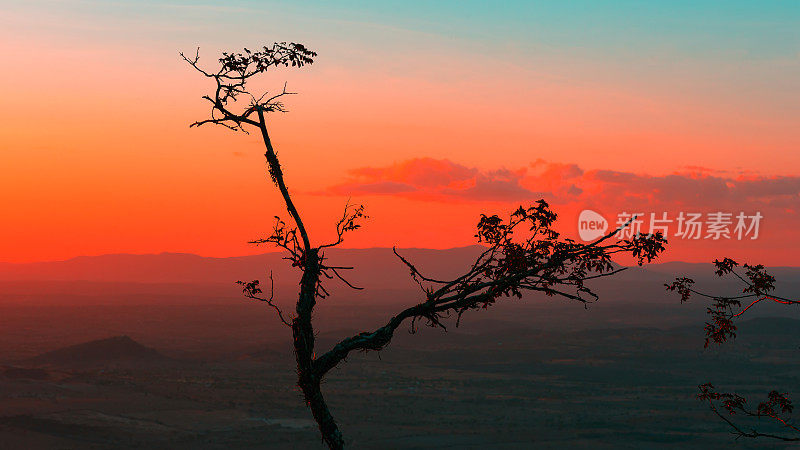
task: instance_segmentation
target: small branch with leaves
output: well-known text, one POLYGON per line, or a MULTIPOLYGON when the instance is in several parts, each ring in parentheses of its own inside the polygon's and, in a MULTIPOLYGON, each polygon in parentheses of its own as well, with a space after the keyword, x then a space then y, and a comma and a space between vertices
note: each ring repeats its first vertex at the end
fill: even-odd
POLYGON ((680 295, 682 303, 688 301, 691 296, 695 295, 712 300, 712 305, 706 309, 711 321, 705 323, 706 334, 705 347, 712 343, 721 344, 732 338, 736 337, 736 327, 734 320, 740 317, 755 305, 764 301, 771 301, 786 305, 799 305, 800 301, 790 299, 772 294, 775 289, 775 278, 767 272, 763 265, 755 265, 743 264, 744 274, 739 273, 736 269, 739 265, 735 260, 728 258, 721 260, 714 260, 715 274, 719 277, 734 277, 744 285, 740 294, 724 296, 705 293, 694 288, 695 282, 692 278, 678 277, 670 284, 664 284, 667 290, 676 292, 680 295), (747 306, 742 307, 744 301, 747 306))
POLYGON ((210 118, 194 122, 191 127, 213 124, 223 126, 232 130, 248 133, 244 125, 259 127, 258 112, 287 112, 280 98, 296 93, 286 91, 286 82, 281 91, 270 96, 266 91, 257 97, 247 89, 246 84, 249 79, 265 72, 274 67, 302 67, 313 62, 316 53, 309 50, 301 44, 281 42, 275 43, 271 47, 265 46, 261 50, 253 51, 246 48, 240 53, 225 53, 218 59, 220 66, 217 71, 210 71, 199 66, 199 47, 193 57, 187 57, 184 53, 180 53, 180 57, 198 72, 216 82, 213 94, 201 97, 211 104, 210 118), (247 99, 246 106, 237 112, 232 111, 243 96, 247 99))
POLYGON ((700 393, 696 395, 699 400, 707 402, 712 412, 730 426, 734 434, 738 437, 756 438, 763 437, 786 441, 800 441, 800 430, 788 416, 793 412, 793 404, 786 394, 774 390, 767 394, 767 400, 759 403, 755 410, 749 409, 745 398, 735 393, 723 393, 717 392, 712 384, 707 383, 698 386, 700 393), (797 436, 788 436, 762 432, 755 429, 746 432, 742 427, 730 418, 737 415, 758 419, 765 418, 771 419, 777 425, 791 433, 797 436))
POLYGON ((273 302, 274 298, 274 281, 272 272, 270 271, 269 277, 270 283, 270 294, 268 299, 259 295, 263 293, 260 287, 260 280, 254 280, 249 282, 237 281, 236 283, 242 286, 242 291, 245 297, 264 302, 274 309, 281 322, 285 325, 291 327, 291 323, 285 317, 281 309, 273 302))
MULTIPOLYGON (((737 270, 739 263, 729 258, 714 261, 715 273, 718 277, 732 277, 740 282, 743 286, 740 294, 724 296, 708 294, 694 288, 695 281, 687 277, 678 277, 670 284, 664 284, 667 290, 677 292, 680 296, 681 303, 688 301, 693 294, 711 301, 711 306, 707 307, 708 320, 705 324, 705 349, 712 343, 719 345, 736 338, 737 325, 733 322, 742 316, 755 305, 765 301, 770 301, 785 305, 800 305, 800 301, 790 299, 773 294, 776 279, 768 273, 763 265, 742 264, 743 273, 737 270)), ((707 383, 699 386, 698 399, 707 402, 711 410, 726 423, 730 426, 734 434, 738 437, 756 438, 763 437, 786 441, 800 441, 800 431, 787 415, 791 414, 793 407, 787 395, 774 390, 769 393, 767 401, 759 403, 755 411, 748 409, 745 398, 735 393, 720 393, 715 391, 713 384, 707 383), (746 417, 769 418, 796 436, 787 436, 763 432, 756 430, 746 431, 730 417, 738 414, 746 417), (728 414, 723 414, 720 409, 728 414)))

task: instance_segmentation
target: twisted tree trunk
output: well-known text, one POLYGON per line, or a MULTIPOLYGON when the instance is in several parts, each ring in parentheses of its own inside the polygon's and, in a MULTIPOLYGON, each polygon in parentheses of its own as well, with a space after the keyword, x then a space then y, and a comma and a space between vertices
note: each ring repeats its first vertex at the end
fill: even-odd
POLYGON ((315 369, 314 360, 314 334, 311 318, 316 296, 316 289, 319 276, 319 258, 317 249, 311 249, 306 254, 300 286, 300 293, 296 310, 296 316, 292 322, 292 326, 297 366, 298 384, 304 395, 306 403, 311 410, 324 440, 331 449, 342 449, 344 445, 342 435, 328 408, 320 389, 320 383, 323 375, 315 369))
POLYGON ((331 449, 341 449, 345 446, 342 435, 328 408, 321 391, 320 384, 324 373, 316 370, 314 362, 314 332, 311 319, 316 300, 320 271, 319 249, 312 247, 306 230, 286 186, 278 159, 270 140, 263 113, 259 108, 258 113, 262 137, 267 149, 265 155, 270 175, 280 191, 288 211, 294 219, 303 243, 300 288, 296 309, 296 316, 292 321, 292 326, 299 387, 303 393, 306 403, 319 427, 323 439, 331 449))

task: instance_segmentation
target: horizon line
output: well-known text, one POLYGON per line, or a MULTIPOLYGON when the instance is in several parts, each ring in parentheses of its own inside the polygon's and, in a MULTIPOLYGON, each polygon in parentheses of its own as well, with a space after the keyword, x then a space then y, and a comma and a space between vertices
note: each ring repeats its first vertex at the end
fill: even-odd
MULTIPOLYGON (((195 253, 183 252, 166 251, 155 253, 133 253, 129 252, 109 253, 104 253, 92 255, 79 255, 63 259, 40 260, 28 261, 0 261, 0 265, 12 266, 18 266, 35 264, 64 263, 76 260, 120 256, 146 257, 175 255, 195 257, 205 259, 213 259, 220 260, 253 257, 279 253, 283 253, 282 249, 259 253, 225 256, 207 256, 195 253)), ((481 247, 477 244, 443 248, 411 247, 396 247, 401 250, 442 251, 440 252, 465 249, 472 247, 481 247)), ((673 263, 686 264, 713 264, 712 262, 677 260, 663 260, 665 261, 652 262, 643 266, 649 266, 673 263)), ((374 247, 345 247, 332 249, 335 250, 390 250, 394 247, 385 247, 378 246, 374 247)), ((767 266, 772 269, 781 268, 800 268, 800 266, 796 266, 778 265, 779 266, 767 266)), ((638 267, 635 265, 627 267, 638 267)))

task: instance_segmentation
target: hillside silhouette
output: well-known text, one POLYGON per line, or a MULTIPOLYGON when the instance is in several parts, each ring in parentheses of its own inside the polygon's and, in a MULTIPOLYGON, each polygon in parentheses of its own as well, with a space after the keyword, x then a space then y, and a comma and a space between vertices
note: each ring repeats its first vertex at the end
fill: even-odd
POLYGON ((47 352, 35 357, 30 361, 39 364, 67 365, 84 364, 97 364, 126 361, 145 361, 150 362, 167 360, 167 358, 154 349, 144 346, 127 336, 123 335, 73 345, 47 352))

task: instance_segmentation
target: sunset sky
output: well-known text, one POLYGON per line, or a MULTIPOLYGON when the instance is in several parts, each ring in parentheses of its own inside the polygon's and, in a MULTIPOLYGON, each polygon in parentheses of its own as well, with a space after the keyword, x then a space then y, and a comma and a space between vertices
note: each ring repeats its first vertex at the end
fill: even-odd
POLYGON ((187 252, 207 256, 230 256, 265 252, 246 243, 265 234, 275 214, 286 215, 265 170, 260 138, 210 126, 190 129, 188 124, 209 115, 202 98, 213 86, 178 57, 200 48, 200 63, 214 69, 219 52, 255 48, 277 41, 301 42, 320 54, 312 67, 272 72, 263 80, 268 89, 280 89, 285 81, 298 95, 286 100, 290 113, 268 116, 269 126, 289 184, 316 243, 327 241, 347 199, 366 205, 370 220, 345 243, 350 247, 388 246, 445 248, 472 244, 479 213, 506 213, 516 206, 545 198, 560 215, 559 230, 575 238, 579 211, 596 210, 614 224, 620 212, 668 213, 762 214, 758 239, 672 239, 663 260, 708 261, 725 256, 772 265, 799 265, 800 248, 800 2, 760 2, 452 2, 275 2, 259 1, 193 2, 99 1, 4 2, 0 12, 2 107, 0 111, 0 261, 26 262, 111 253, 187 252))

